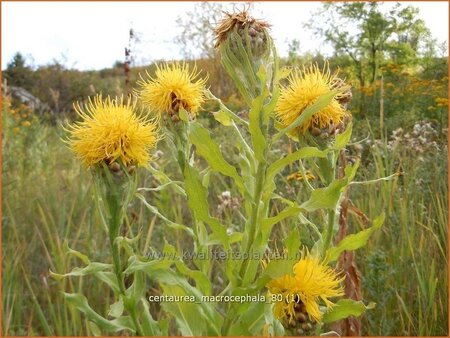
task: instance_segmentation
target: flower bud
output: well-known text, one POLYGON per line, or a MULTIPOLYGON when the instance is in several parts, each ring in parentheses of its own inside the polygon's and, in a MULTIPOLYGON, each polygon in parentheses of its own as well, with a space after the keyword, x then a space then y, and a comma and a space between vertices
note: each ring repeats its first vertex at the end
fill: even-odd
POLYGON ((273 43, 268 31, 269 25, 267 22, 250 17, 247 11, 236 13, 225 13, 226 17, 219 23, 215 30, 216 40, 215 47, 219 49, 222 61, 228 73, 236 84, 238 89, 248 104, 251 104, 252 100, 261 94, 262 90, 270 83, 272 72, 274 52, 273 43), (267 75, 266 83, 262 83, 258 73, 261 67, 264 67, 267 75))
POLYGON ((268 33, 269 24, 267 22, 250 17, 247 11, 242 11, 244 12, 229 14, 231 13, 224 13, 228 16, 221 21, 215 30, 216 38, 215 48, 219 47, 225 40, 231 40, 231 49, 236 56, 241 52, 239 48, 240 43, 244 46, 246 52, 250 52, 253 59, 260 59, 265 54, 270 53, 270 37, 268 33), (238 36, 233 36, 232 32, 236 32, 238 36))

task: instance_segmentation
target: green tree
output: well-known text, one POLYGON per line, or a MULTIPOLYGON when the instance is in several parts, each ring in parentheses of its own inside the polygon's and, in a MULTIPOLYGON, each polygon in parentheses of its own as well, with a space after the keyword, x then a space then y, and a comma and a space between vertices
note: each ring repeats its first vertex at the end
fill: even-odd
MULTIPOLYGON (((418 9, 411 6, 404 7, 399 2, 389 10, 383 10, 383 4, 378 2, 326 2, 305 26, 312 30, 316 36, 322 38, 334 48, 336 56, 346 56, 350 59, 361 89, 374 83, 378 78, 380 65, 389 60, 401 64, 413 64, 417 62, 418 58, 426 47, 431 35, 423 20, 417 18, 418 9), (322 20, 315 20, 318 16, 322 20)), ((362 90, 359 111, 363 112, 365 104, 364 90, 362 90)))
POLYGON ((30 91, 33 86, 33 71, 31 67, 26 65, 26 61, 23 55, 18 51, 13 57, 11 61, 7 64, 7 68, 4 73, 5 78, 6 78, 9 85, 20 87, 30 91))

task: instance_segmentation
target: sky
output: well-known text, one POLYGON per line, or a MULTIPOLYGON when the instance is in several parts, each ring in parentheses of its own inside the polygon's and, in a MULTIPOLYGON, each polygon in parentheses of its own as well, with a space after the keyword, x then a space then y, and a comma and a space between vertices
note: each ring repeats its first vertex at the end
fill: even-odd
MULTIPOLYGON (((155 60, 165 59, 170 60, 182 58, 179 47, 173 40, 181 31, 176 22, 177 17, 184 17, 195 7, 195 2, 156 1, 151 2, 2 2, 1 43, 2 69, 4 69, 15 53, 20 51, 26 58, 28 63, 36 66, 49 64, 56 60, 68 68, 74 68, 82 70, 107 68, 112 66, 116 61, 124 61, 124 48, 128 43, 128 33, 131 26, 138 34, 141 41, 135 45, 136 64, 147 64, 155 60)), ((273 26, 271 31, 280 55, 285 56, 288 50, 288 42, 294 39, 300 40, 300 52, 315 51, 328 52, 327 47, 302 26, 320 6, 320 2, 288 2, 274 1, 255 3, 255 17, 267 20, 273 26)), ((449 16, 448 2, 402 2, 418 7, 420 11, 419 16, 423 19, 435 38, 440 42, 448 42, 449 16)))

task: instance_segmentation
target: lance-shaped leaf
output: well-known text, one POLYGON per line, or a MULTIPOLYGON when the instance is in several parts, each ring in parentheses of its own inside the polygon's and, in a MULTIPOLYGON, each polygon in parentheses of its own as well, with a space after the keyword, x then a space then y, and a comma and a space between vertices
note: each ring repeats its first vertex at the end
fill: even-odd
POLYGON ((344 132, 336 135, 335 140, 333 147, 333 149, 338 150, 342 149, 347 145, 350 140, 352 133, 352 125, 353 124, 349 123, 344 132))
POLYGON ((147 300, 144 298, 142 298, 141 301, 142 304, 144 309, 143 313, 143 317, 144 319, 142 323, 143 334, 146 336, 160 336, 167 335, 162 333, 157 321, 154 320, 150 312, 149 304, 147 300))
POLYGON ((193 212, 197 220, 203 221, 210 226, 212 231, 225 247, 229 248, 228 237, 226 231, 226 227, 221 224, 217 219, 210 216, 209 212, 207 191, 201 182, 198 172, 194 168, 188 165, 184 168, 185 187, 188 197, 188 203, 190 208, 193 212))
POLYGON ((317 189, 312 192, 309 200, 301 204, 300 207, 306 211, 311 212, 320 209, 334 209, 336 206, 340 198, 343 191, 348 185, 351 181, 355 175, 359 165, 359 161, 351 166, 347 166, 345 170, 345 177, 334 181, 328 186, 324 188, 317 189))
POLYGON ((272 226, 276 224, 289 217, 296 216, 301 212, 302 208, 296 204, 287 207, 280 212, 275 216, 265 219, 263 219, 261 223, 261 227, 262 231, 266 232, 270 232, 272 228, 272 226))
POLYGON ((224 158, 217 143, 212 139, 209 131, 198 123, 196 122, 189 123, 189 130, 188 130, 190 142, 196 146, 196 152, 206 160, 211 168, 212 169, 234 179, 236 185, 242 194, 244 194, 245 188, 242 179, 239 175, 235 167, 228 163, 224 158))
POLYGON ((329 323, 334 322, 338 320, 344 319, 350 316, 354 316, 357 317, 363 314, 367 309, 371 309, 375 307, 375 303, 371 303, 367 306, 361 301, 356 301, 349 299, 342 299, 337 302, 334 307, 330 309, 323 315, 322 322, 325 323, 329 323))
POLYGON ((202 301, 202 295, 198 289, 190 285, 186 279, 169 270, 160 270, 149 276, 155 279, 160 283, 165 295, 180 296, 189 296, 194 298, 194 302, 187 301, 185 302, 165 302, 161 304, 167 311, 173 314, 176 320, 179 325, 183 335, 191 336, 220 335, 220 329, 223 319, 214 308, 214 304, 209 302, 202 301))
MULTIPOLYGON (((184 172, 186 192, 188 196, 188 203, 190 208, 194 213, 197 220, 207 223, 210 227, 212 233, 208 235, 208 239, 207 243, 201 243, 205 245, 219 244, 223 246, 226 251, 230 251, 231 247, 230 245, 232 241, 238 239, 239 241, 241 237, 236 237, 236 235, 228 236, 226 227, 220 223, 218 219, 210 216, 209 212, 207 191, 201 182, 198 172, 189 165, 187 165, 184 172)), ((237 269, 236 264, 233 264, 231 260, 227 260, 227 275, 229 278, 234 280, 234 271, 237 269)))
POLYGON ((329 249, 326 256, 327 261, 330 262, 337 260, 342 252, 346 250, 356 250, 366 245, 369 238, 374 232, 380 228, 384 222, 385 216, 384 212, 373 221, 373 225, 369 228, 359 232, 355 234, 348 235, 343 239, 334 247, 329 249))
POLYGON ((108 320, 100 315, 92 309, 89 305, 87 300, 85 296, 80 294, 76 294, 64 293, 65 300, 74 306, 80 311, 84 313, 88 319, 95 323, 99 328, 106 331, 115 333, 124 330, 136 331, 134 325, 129 317, 121 317, 117 319, 112 320, 108 320))
POLYGON ((75 267, 71 272, 64 274, 60 274, 50 271, 50 275, 56 279, 60 280, 61 279, 65 277, 74 276, 83 276, 92 275, 102 271, 109 270, 112 268, 112 265, 110 264, 101 263, 97 262, 93 262, 91 263, 90 263, 86 266, 81 268, 79 267, 75 267))
POLYGON ((136 256, 131 256, 129 259, 127 268, 124 273, 128 275, 138 271, 142 271, 150 275, 154 272, 158 270, 162 270, 169 269, 178 259, 176 252, 173 246, 172 246, 166 242, 164 246, 163 251, 161 257, 143 261, 136 256))

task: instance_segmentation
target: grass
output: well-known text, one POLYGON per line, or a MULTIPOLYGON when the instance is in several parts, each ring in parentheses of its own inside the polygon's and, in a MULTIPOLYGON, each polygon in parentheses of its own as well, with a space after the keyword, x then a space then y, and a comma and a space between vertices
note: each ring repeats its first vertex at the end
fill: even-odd
POLYGON ((447 161, 447 150, 445 146, 441 151, 426 152, 421 156, 416 152, 402 148, 389 149, 383 145, 381 149, 372 151, 373 159, 361 176, 370 177, 373 170, 380 177, 402 170, 403 174, 399 179, 376 185, 359 187, 354 193, 359 207, 372 217, 383 208, 387 216, 384 229, 373 238, 369 246, 360 251, 360 267, 363 277, 363 289, 367 298, 377 302, 378 306, 367 314, 367 333, 371 335, 446 335, 448 328, 447 302, 448 298, 447 286, 448 256, 447 242, 448 230, 448 214, 446 206, 448 202, 447 161))
MULTIPOLYGON (((104 313, 108 312, 110 295, 105 287, 89 278, 72 278, 59 282, 50 277, 49 271, 67 272, 80 263, 75 257, 64 254, 66 249, 64 243, 98 261, 108 261, 107 238, 99 219, 92 196, 92 182, 90 177, 60 140, 65 134, 59 126, 45 126, 35 118, 29 127, 20 125, 20 120, 11 115, 11 111, 5 104, 3 114, 3 182, 2 191, 3 267, 2 334, 6 336, 25 335, 56 335, 73 336, 94 334, 84 316, 64 302, 61 292, 78 292, 83 290, 94 309, 104 313)), ((359 185, 352 188, 350 195, 353 204, 372 219, 385 209, 387 217, 385 224, 364 249, 357 251, 357 263, 362 275, 364 299, 378 304, 363 317, 363 333, 370 335, 447 335, 448 308, 447 279, 447 226, 448 216, 447 151, 445 147, 439 152, 425 154, 422 162, 415 153, 401 147, 392 151, 383 146, 363 153, 358 180, 371 179, 389 175, 402 169, 404 175, 394 180, 370 185, 359 185)), ((144 232, 138 245, 144 254, 152 247, 159 247, 165 238, 179 248, 188 247, 182 233, 168 228, 136 200, 130 208, 129 232, 141 228, 144 232)), ((171 219, 177 222, 187 221, 186 206, 182 197, 169 189, 148 193, 152 203, 171 219)), ((213 186, 210 197, 217 206, 217 197, 224 190, 232 190, 224 179, 213 186)), ((156 163, 168 173, 174 173, 176 167, 168 157, 167 153, 156 163)), ((350 231, 355 232, 365 227, 359 218, 353 215, 350 219, 350 231)), ((154 179, 147 173, 141 173, 141 185, 148 187, 154 185, 154 179)), ((223 139, 227 136, 217 129, 214 136, 223 139)), ((308 232, 304 230, 304 243, 308 245, 308 232)), ((287 195, 292 186, 285 181, 287 195)), ((153 309, 156 318, 160 318, 157 307, 153 309)), ((291 225, 285 221, 279 229, 291 225)))

